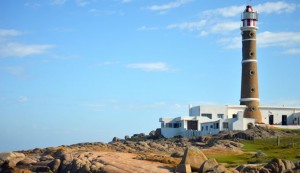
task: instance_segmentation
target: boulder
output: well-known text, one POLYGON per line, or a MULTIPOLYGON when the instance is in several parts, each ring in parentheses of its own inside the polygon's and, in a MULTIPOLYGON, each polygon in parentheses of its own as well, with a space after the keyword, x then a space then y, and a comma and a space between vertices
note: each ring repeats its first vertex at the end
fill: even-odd
POLYGON ((284 163, 286 171, 287 170, 291 170, 295 168, 295 165, 292 161, 288 160, 282 160, 283 164, 284 163))
POLYGON ((60 159, 56 159, 54 160, 48 164, 48 166, 51 170, 53 173, 57 173, 59 171, 60 163, 61 165, 61 160, 60 159))
POLYGON ((265 168, 261 168, 259 171, 259 173, 270 173, 269 169, 265 168))
POLYGON ((206 156, 205 156, 201 150, 195 147, 190 147, 185 150, 185 151, 180 164, 190 164, 191 166, 192 171, 196 171, 197 172, 202 164, 207 160, 208 160, 206 156))
POLYGON ((22 153, 10 152, 6 152, 4 153, 0 153, 0 160, 6 162, 7 162, 9 167, 15 167, 17 163, 25 159, 25 155, 22 153))
POLYGON ((278 172, 280 173, 285 171, 285 166, 281 159, 272 159, 266 166, 265 164, 265 168, 269 169, 271 173, 272 172, 278 172))
POLYGON ((192 172, 190 164, 179 164, 176 168, 176 172, 181 173, 192 173, 192 172))
POLYGON ((204 162, 201 166, 198 172, 199 173, 204 173, 208 172, 213 171, 216 166, 218 166, 218 162, 214 159, 210 159, 205 161, 204 162))
POLYGON ((112 141, 113 142, 117 142, 121 140, 117 137, 114 137, 112 141))

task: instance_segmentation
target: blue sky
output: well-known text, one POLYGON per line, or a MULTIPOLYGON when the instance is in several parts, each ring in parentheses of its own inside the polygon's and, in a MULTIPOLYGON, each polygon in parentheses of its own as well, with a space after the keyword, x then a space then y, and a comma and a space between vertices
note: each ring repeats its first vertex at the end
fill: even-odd
MULTIPOLYGON (((236 0, 227 1, 213 0, 209 1, 197 0, 32 0, 9 0, 0 2, 0 124, 0 152, 77 143, 82 142, 109 141, 115 136, 122 138, 126 135, 142 132, 146 133, 159 127, 159 118, 188 115, 188 104, 239 104, 241 71, 241 55, 240 14, 248 1, 236 0)), ((251 3, 260 14, 258 36, 259 88, 262 105, 277 105, 300 106, 300 67, 300 19, 299 15, 300 3, 296 0, 275 1, 255 0, 251 3)))

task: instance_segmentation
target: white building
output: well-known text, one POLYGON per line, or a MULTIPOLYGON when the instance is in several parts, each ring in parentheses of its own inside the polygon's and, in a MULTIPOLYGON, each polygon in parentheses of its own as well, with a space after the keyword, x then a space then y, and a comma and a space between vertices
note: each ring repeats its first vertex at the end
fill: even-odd
MULTIPOLYGON (((255 119, 251 118, 243 118, 244 111, 246 107, 245 105, 226 105, 222 106, 218 105, 200 105, 202 106, 189 107, 189 116, 186 116, 174 118, 160 118, 161 126, 161 132, 163 136, 168 138, 176 136, 188 137, 193 136, 198 136, 210 134, 217 134, 222 131, 235 130, 245 130, 254 126, 255 124, 255 119)), ((276 127, 289 128, 300 128, 300 107, 288 107, 260 106, 259 108, 262 114, 263 123, 272 126, 276 127)))

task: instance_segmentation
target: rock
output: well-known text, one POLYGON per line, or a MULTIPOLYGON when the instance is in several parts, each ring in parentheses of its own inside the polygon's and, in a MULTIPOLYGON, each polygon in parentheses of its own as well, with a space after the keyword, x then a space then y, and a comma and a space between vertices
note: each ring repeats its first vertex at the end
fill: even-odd
POLYGON ((61 160, 60 159, 56 159, 54 160, 48 164, 49 167, 53 173, 57 173, 59 171, 60 163, 61 165, 61 160))
POLYGON ((45 155, 41 157, 40 160, 41 161, 51 161, 55 159, 50 155, 45 155))
POLYGON ((265 168, 261 168, 259 171, 259 173, 270 173, 269 169, 265 168))
POLYGON ((257 152, 253 157, 257 158, 260 157, 266 157, 267 155, 265 153, 261 152, 257 152))
POLYGON ((36 164, 37 162, 37 161, 31 158, 27 157, 25 159, 17 163, 17 166, 29 166, 33 164, 36 164))
POLYGON ((192 173, 192 172, 190 164, 179 164, 176 168, 176 172, 181 173, 192 173))
POLYGON ((121 140, 117 137, 114 137, 112 141, 113 142, 117 142, 121 140))
POLYGON ((173 153, 172 152, 171 157, 178 158, 182 158, 184 154, 183 152, 177 151, 173 153))
POLYGON ((25 159, 25 155, 22 153, 11 152, 8 152, 4 153, 0 153, 0 160, 4 161, 4 162, 6 161, 7 162, 9 167, 15 167, 18 162, 20 162, 20 161, 25 159))
POLYGON ((191 166, 192 171, 198 171, 201 165, 207 160, 208 160, 206 156, 202 153, 202 151, 195 147, 190 147, 185 150, 183 157, 181 161, 181 164, 190 164, 191 166))
POLYGON ((199 173, 204 173, 208 172, 213 171, 216 166, 218 166, 218 162, 214 159, 210 159, 205 161, 204 162, 201 166, 198 172, 199 173))
POLYGON ((285 168, 287 171, 288 169, 291 170, 295 168, 295 164, 291 161, 289 160, 282 160, 283 164, 284 162, 285 168))
POLYGON ((127 140, 131 139, 130 138, 127 134, 124 139, 127 140))
POLYGON ((264 167, 271 170, 270 172, 278 172, 280 173, 285 171, 285 166, 281 159, 273 159, 264 167))

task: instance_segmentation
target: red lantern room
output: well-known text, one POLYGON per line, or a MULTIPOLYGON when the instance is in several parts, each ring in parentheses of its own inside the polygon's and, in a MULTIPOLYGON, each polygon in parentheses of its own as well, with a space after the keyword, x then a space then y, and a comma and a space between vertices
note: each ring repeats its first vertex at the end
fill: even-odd
POLYGON ((247 5, 246 8, 242 14, 241 19, 242 23, 243 21, 242 27, 255 27, 256 29, 257 25, 256 27, 256 23, 258 20, 258 13, 254 11, 251 5, 247 5))

